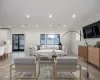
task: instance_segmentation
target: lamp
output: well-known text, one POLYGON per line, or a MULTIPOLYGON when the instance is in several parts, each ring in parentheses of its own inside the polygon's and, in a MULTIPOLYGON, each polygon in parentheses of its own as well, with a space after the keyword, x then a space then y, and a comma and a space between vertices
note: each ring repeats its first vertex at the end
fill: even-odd
MULTIPOLYGON (((76 31, 68 31, 64 33, 60 40, 60 43, 63 43, 61 42, 64 36, 69 33, 76 33, 80 35, 84 40, 87 47, 88 47, 88 41, 87 43, 86 39, 84 39, 83 35, 80 33, 76 31)), ((85 74, 85 80, 89 80, 89 76, 88 67, 88 54, 87 55, 87 61, 86 59, 87 66, 87 70, 85 74)), ((87 54, 88 52, 88 50, 87 48, 87 54)), ((54 47, 53 48, 56 46, 54 44, 54 47)), ((53 49, 53 50, 54 50, 55 49, 53 49)))
MULTIPOLYGON (((86 44, 86 45, 88 48, 88 41, 87 43, 86 39, 84 39, 83 35, 80 33, 76 31, 69 31, 65 32, 61 38, 62 39, 60 40, 61 42, 63 38, 66 34, 74 32, 72 33, 75 33, 80 34, 80 35, 84 40, 86 44)), ((89 76, 88 67, 88 54, 87 55, 87 61, 86 59, 87 66, 87 70, 85 74, 85 80, 89 80, 89 76)), ((87 54, 88 52, 88 50, 87 48, 87 54)))

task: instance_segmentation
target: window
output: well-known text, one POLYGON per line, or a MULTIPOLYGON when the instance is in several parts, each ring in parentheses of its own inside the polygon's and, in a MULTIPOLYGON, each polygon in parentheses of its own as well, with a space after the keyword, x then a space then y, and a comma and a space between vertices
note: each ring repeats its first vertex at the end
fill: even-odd
POLYGON ((55 37, 55 43, 57 46, 60 42, 60 34, 56 34, 55 37))
POLYGON ((77 34, 76 32, 76 41, 81 41, 81 34, 80 36, 81 32, 79 30, 77 34))
POLYGON ((60 34, 42 34, 41 33, 40 38, 41 45, 58 45, 60 42, 60 34))
POLYGON ((45 45, 45 34, 40 34, 40 43, 41 45, 45 45))

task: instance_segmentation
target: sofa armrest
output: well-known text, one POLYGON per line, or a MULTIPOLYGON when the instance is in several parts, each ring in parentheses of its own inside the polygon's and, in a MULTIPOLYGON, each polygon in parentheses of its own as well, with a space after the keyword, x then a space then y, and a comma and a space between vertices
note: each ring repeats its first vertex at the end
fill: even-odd
POLYGON ((67 55, 67 46, 63 46, 62 49, 64 52, 66 57, 67 55))

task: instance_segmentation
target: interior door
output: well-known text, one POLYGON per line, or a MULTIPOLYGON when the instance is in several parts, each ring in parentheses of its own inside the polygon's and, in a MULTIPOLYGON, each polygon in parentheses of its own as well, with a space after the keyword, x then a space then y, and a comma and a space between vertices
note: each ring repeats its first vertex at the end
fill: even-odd
POLYGON ((13 34, 12 37, 12 41, 13 51, 24 51, 24 34, 13 34))

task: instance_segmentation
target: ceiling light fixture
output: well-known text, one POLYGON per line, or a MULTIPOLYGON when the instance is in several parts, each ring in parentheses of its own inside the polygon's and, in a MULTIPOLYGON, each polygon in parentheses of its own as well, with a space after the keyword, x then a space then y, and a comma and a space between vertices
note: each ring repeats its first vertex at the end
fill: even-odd
POLYGON ((53 27, 51 25, 48 27, 53 27))
POLYGON ((10 28, 12 26, 9 25, 8 27, 10 28))
POLYGON ((66 25, 63 26, 66 27, 66 25))
POLYGON ((38 25, 35 26, 38 27, 38 25))
POLYGON ((30 17, 27 13, 26 17, 29 18, 30 17))
POLYGON ((52 14, 49 14, 49 18, 52 18, 52 14))
POLYGON ((22 26, 22 28, 26 26, 22 25, 21 28, 22 26))
POLYGON ((72 18, 75 18, 77 16, 74 14, 73 13, 72 18))

